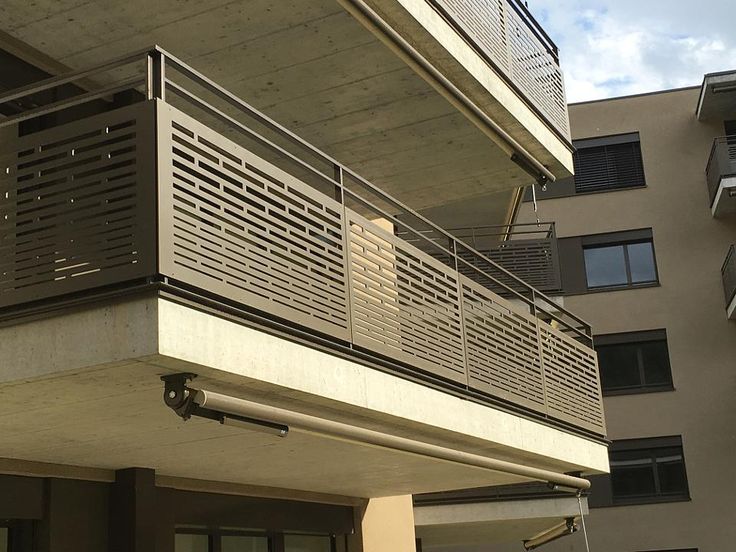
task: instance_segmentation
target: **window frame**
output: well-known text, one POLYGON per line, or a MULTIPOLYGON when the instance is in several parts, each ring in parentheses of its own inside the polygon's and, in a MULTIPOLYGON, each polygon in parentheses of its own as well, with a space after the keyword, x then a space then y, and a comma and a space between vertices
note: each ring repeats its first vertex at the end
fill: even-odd
MULTIPOLYGON (((672 373, 671 358, 669 352, 669 345, 665 328, 653 330, 594 335, 594 348, 597 352, 599 347, 614 347, 620 345, 632 345, 663 342, 665 351, 669 379, 668 383, 649 384, 641 384, 636 386, 607 389, 603 387, 603 373, 599 362, 599 373, 603 397, 675 391, 672 373)), ((637 359, 640 381, 646 381, 641 348, 637 352, 637 359)))
POLYGON ((583 274, 587 292, 590 293, 630 289, 635 289, 661 286, 660 278, 653 236, 651 229, 610 233, 606 234, 583 236, 581 240, 582 254, 583 274), (590 286, 588 280, 587 264, 585 258, 585 251, 593 249, 623 245, 624 263, 628 283, 596 286, 590 286), (641 282, 632 282, 628 245, 647 243, 651 244, 651 248, 654 273, 654 280, 641 282))
POLYGON ((685 455, 681 436, 662 437, 614 441, 609 450, 609 462, 613 461, 612 455, 621 452, 649 452, 649 458, 653 460, 651 464, 655 483, 656 494, 624 497, 616 497, 613 491, 613 468, 609 474, 611 506, 624 506, 628 505, 682 502, 691 500, 685 455), (684 478, 684 489, 682 493, 663 494, 658 490, 660 485, 656 459, 656 450, 679 448, 682 459, 682 463, 684 478))
POLYGON ((284 541, 286 536, 298 535, 324 537, 330 539, 331 552, 336 552, 337 546, 336 536, 327 534, 298 531, 280 531, 276 532, 264 530, 252 529, 228 529, 213 527, 199 527, 184 526, 175 528, 174 534, 199 535, 208 536, 208 552, 220 552, 222 547, 222 537, 233 536, 248 536, 266 538, 269 552, 284 552, 284 541))

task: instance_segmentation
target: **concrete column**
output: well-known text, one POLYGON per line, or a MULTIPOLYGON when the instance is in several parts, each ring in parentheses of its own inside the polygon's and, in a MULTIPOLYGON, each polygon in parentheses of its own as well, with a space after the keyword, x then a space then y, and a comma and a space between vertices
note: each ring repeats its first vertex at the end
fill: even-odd
POLYGON ((363 508, 356 508, 356 534, 349 541, 348 552, 415 552, 416 548, 412 499, 411 495, 371 499, 363 508))
POLYGON ((156 498, 155 475, 154 470, 138 468, 132 468, 117 471, 111 494, 109 523, 110 531, 110 552, 156 552, 157 523, 159 518, 156 498))

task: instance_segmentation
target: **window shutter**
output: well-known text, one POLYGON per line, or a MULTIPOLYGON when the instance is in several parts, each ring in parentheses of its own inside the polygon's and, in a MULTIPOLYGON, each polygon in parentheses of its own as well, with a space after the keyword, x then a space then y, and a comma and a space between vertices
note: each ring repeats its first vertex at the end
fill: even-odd
POLYGON ((581 193, 644 186, 645 184, 640 142, 630 142, 601 145, 578 149, 574 155, 575 179, 575 193, 581 193))

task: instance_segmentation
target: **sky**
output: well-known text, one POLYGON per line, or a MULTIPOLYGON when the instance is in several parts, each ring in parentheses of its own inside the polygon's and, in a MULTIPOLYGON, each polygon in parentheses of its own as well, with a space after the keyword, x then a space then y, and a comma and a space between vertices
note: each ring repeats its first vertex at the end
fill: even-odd
POLYGON ((701 84, 705 73, 736 69, 736 0, 527 0, 529 9, 559 47, 567 94, 570 103, 701 84))

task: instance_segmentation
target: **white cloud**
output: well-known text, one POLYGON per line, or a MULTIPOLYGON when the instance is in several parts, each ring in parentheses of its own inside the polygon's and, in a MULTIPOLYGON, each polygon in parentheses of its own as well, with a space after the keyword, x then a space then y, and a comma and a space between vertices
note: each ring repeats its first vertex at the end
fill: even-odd
POLYGON ((733 31, 733 24, 736 19, 736 3, 732 0, 712 0, 699 8, 690 2, 666 0, 529 0, 529 7, 559 46, 569 102, 575 102, 700 84, 704 73, 736 68, 736 35, 733 31))

